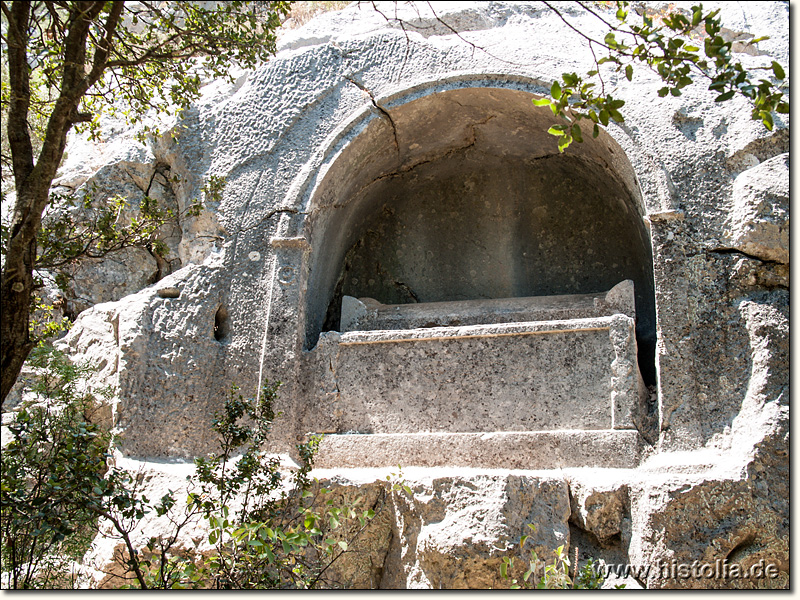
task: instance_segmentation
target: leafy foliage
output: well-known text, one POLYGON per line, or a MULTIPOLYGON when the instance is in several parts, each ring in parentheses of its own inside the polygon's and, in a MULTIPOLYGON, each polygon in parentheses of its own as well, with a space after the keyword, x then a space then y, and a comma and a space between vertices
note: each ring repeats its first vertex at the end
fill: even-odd
MULTIPOLYGON (((600 589, 605 579, 597 568, 595 562, 591 559, 581 567, 577 568, 577 550, 573 566, 563 545, 555 549, 555 559, 549 564, 540 558, 534 549, 530 550, 527 569, 519 580, 510 576, 514 566, 514 557, 504 557, 500 569, 501 577, 510 584, 510 589, 600 589), (571 578, 570 569, 571 565, 574 570, 571 578)), ((520 549, 523 549, 530 537, 524 534, 520 540, 520 549)), ((527 524, 532 531, 536 529, 534 525, 527 524)), ((624 588, 623 584, 615 587, 624 588)))
POLYGON ((181 113, 199 96, 205 78, 233 77, 232 64, 249 69, 268 59, 275 52, 275 31, 289 12, 290 2, 231 2, 87 1, 75 2, 0 0, 3 75, 0 90, 0 111, 5 131, 0 158, 5 173, 12 173, 16 200, 11 218, 3 221, 2 238, 3 257, 0 300, 4 317, 0 327, 4 343, 0 352, 0 402, 6 398, 35 342, 30 333, 31 299, 37 286, 36 269, 49 265, 56 270, 82 256, 98 256, 132 245, 149 245, 157 252, 164 249, 152 237, 159 224, 171 217, 148 198, 143 199, 139 216, 126 225, 116 221, 125 198, 103 199, 103 206, 84 207, 88 220, 47 219, 47 207, 73 201, 51 196, 50 189, 64 154, 67 135, 74 127, 88 129, 90 136, 98 136, 101 114, 124 116, 130 124, 139 124, 143 137, 157 131, 144 123, 146 115, 181 113))
POLYGON ((99 258, 123 248, 156 244, 155 248, 163 253, 165 249, 160 247, 156 236, 160 227, 175 217, 173 210, 163 208, 156 200, 145 195, 139 200, 138 215, 133 216, 127 224, 120 218, 130 206, 129 199, 119 195, 100 201, 93 201, 93 195, 90 191, 80 203, 74 197, 57 194, 51 195, 50 210, 55 218, 46 218, 37 240, 39 248, 36 263, 36 269, 57 270, 62 273, 62 269, 83 258, 99 258))
POLYGON ((52 587, 56 583, 62 583, 67 562, 80 556, 79 550, 93 537, 98 517, 108 518, 120 529, 125 520, 140 519, 146 511, 147 499, 136 496, 136 483, 129 473, 108 466, 110 435, 90 420, 96 405, 96 396, 85 388, 85 379, 92 369, 74 365, 62 353, 40 344, 32 353, 31 364, 38 372, 32 388, 37 400, 24 403, 9 426, 12 438, 2 452, 2 545, 3 571, 9 571, 13 588, 52 587))
POLYGON ((57 336, 69 329, 70 320, 66 317, 57 318, 54 313, 56 308, 54 304, 48 304, 46 300, 37 294, 31 297, 31 317, 29 323, 30 334, 32 338, 40 340, 40 344, 46 344, 48 340, 57 336))
POLYGON ((139 492, 140 483, 135 474, 109 465, 111 435, 91 420, 97 401, 97 396, 86 388, 86 377, 93 369, 74 365, 60 352, 41 344, 32 352, 31 363, 38 371, 32 390, 38 399, 21 406, 9 428, 13 439, 3 448, 0 508, 2 516, 2 569, 9 573, 9 588, 55 588, 74 585, 76 577, 70 571, 97 533, 99 520, 109 523, 112 531, 106 535, 123 541, 130 555, 124 561, 144 580, 130 534, 150 511, 163 516, 175 502, 167 496, 153 503, 139 492))
MULTIPOLYGON (((212 7, 193 2, 89 2, 79 7, 60 2, 31 2, 27 31, 20 32, 26 39, 26 53, 30 58, 30 125, 37 138, 44 139, 48 121, 69 77, 70 53, 70 33, 75 37, 77 23, 81 17, 90 21, 83 52, 77 55, 87 67, 86 77, 81 86, 81 123, 95 135, 99 135, 99 115, 107 114, 125 117, 130 124, 141 123, 147 114, 183 111, 199 96, 203 80, 210 78, 232 79, 231 64, 252 69, 275 53, 275 32, 290 10, 290 2, 249 2, 237 0, 217 3, 212 7)), ((13 83, 2 86, 2 111, 9 110, 13 83)), ((2 2, 4 17, 11 15, 12 3, 2 2)), ((4 36, 4 42, 13 43, 13 38, 4 36)), ((10 156, 3 157, 10 165, 10 156)))
MULTIPOLYGON (((620 123, 625 121, 621 111, 625 101, 613 97, 606 89, 602 65, 609 64, 614 72, 632 81, 636 66, 644 66, 655 72, 666 84, 657 92, 660 97, 682 95, 680 91, 698 79, 708 82, 708 89, 717 93, 715 102, 724 102, 739 94, 752 104, 752 119, 761 121, 770 132, 774 128, 773 112, 785 114, 789 113, 789 104, 784 95, 785 83, 784 69, 774 60, 768 70, 774 81, 764 78, 757 79, 739 62, 733 59, 731 42, 724 39, 718 10, 706 12, 700 4, 691 8, 691 17, 675 11, 656 19, 644 11, 639 24, 631 21, 628 2, 617 2, 614 22, 584 2, 578 2, 584 10, 601 20, 608 30, 602 41, 588 36, 569 23, 554 5, 543 2, 571 28, 587 41, 595 59, 595 67, 583 76, 573 73, 565 73, 551 85, 550 97, 534 100, 536 106, 550 106, 554 116, 563 118, 549 129, 549 133, 557 137, 559 150, 563 152, 573 141, 582 142, 581 120, 591 120, 593 136, 598 137, 600 125, 606 126, 612 121, 620 123), (608 54, 598 59, 594 49, 603 50, 608 54)), ((753 39, 752 45, 768 38, 753 39)))
POLYGON ((235 388, 231 390, 223 413, 216 417, 213 426, 219 437, 220 453, 196 460, 198 489, 189 494, 188 508, 200 513, 208 524, 208 542, 215 550, 208 558, 198 562, 176 557, 181 566, 180 576, 167 587, 212 587, 224 589, 257 589, 329 587, 333 582, 325 577, 329 567, 345 554, 376 513, 373 509, 358 506, 364 501, 358 497, 352 504, 340 504, 327 489, 318 487, 309 475, 321 437, 315 436, 297 447, 301 463, 299 469, 286 473, 282 471, 279 458, 264 451, 276 416, 273 408, 279 384, 266 384, 258 399, 245 399, 235 388), (358 523, 354 532, 345 537, 335 534, 342 524, 350 521, 358 523), (234 459, 233 453, 243 447, 243 453, 234 459))
POLYGON ((22 407, 9 427, 12 438, 2 451, 2 482, 0 492, 0 514, 2 518, 2 570, 8 586, 15 589, 69 585, 70 561, 81 556, 92 536, 98 515, 89 506, 95 496, 93 488, 102 481, 106 465, 107 435, 86 421, 85 415, 91 408, 93 398, 79 391, 77 385, 85 372, 58 355, 39 347, 32 353, 31 364, 42 371, 33 389, 41 400, 22 407), (86 497, 86 505, 75 501, 86 497))
POLYGON ((276 415, 273 407, 279 384, 266 385, 259 399, 244 399, 234 387, 212 425, 219 438, 219 453, 196 459, 196 474, 191 478, 188 500, 180 502, 173 491, 152 502, 141 491, 141 479, 134 473, 108 466, 111 436, 89 420, 96 396, 85 390, 84 381, 91 369, 78 367, 53 349, 40 346, 32 353, 31 362, 40 372, 33 389, 38 399, 20 408, 9 428, 12 436, 2 453, 2 571, 7 572, 9 588, 71 587, 76 581, 71 570, 99 531, 123 544, 114 558, 124 572, 121 584, 146 589, 216 588, 231 589, 335 587, 330 567, 356 546, 357 540, 381 507, 365 507, 361 498, 347 503, 309 477, 320 437, 297 446, 301 465, 288 473, 277 458, 265 451, 276 415), (203 521, 209 536, 203 553, 179 545, 182 530, 203 521), (167 533, 151 537, 141 549, 134 542, 134 533, 152 516, 168 519, 167 533))

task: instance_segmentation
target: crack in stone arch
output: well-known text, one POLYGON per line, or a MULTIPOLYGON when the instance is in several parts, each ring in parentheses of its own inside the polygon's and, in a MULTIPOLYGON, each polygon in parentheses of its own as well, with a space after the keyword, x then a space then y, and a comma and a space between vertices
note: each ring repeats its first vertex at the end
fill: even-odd
MULTIPOLYGON (((655 383, 655 325, 650 237, 643 222, 636 178, 623 152, 606 133, 563 155, 556 154, 543 123, 551 118, 530 104, 531 93, 505 87, 483 88, 475 86, 424 95, 402 104, 369 96, 383 118, 371 122, 340 149, 313 190, 304 214, 305 233, 312 246, 306 302, 306 349, 313 348, 320 331, 335 327, 340 295, 382 296, 379 291, 351 285, 343 280, 345 257, 353 248, 374 241, 365 253, 384 266, 386 284, 397 292, 401 291, 393 282, 403 282, 420 302, 590 292, 608 289, 626 277, 636 281, 640 325, 636 334, 648 358, 644 362, 647 383, 655 383), (404 252, 401 237, 422 225, 430 229, 429 241, 419 245, 418 257, 399 270, 392 270, 392 257, 404 252), (485 179, 482 189, 444 190, 442 182, 448 180, 456 187, 477 177, 485 179), (449 296, 431 294, 431 285, 420 284, 419 275, 427 270, 449 296), (421 250, 426 243, 438 244, 448 237, 451 248, 421 250), (423 209, 413 224, 410 220, 411 207, 423 209), (463 285, 470 277, 486 290, 463 285), (484 266, 467 264, 474 259, 490 261, 484 266), (561 238, 550 236, 555 229, 565 232, 561 238), (574 198, 558 205, 554 197, 574 198), (607 272, 606 279, 594 280, 599 272, 607 272), (394 217, 381 217, 387 206, 394 217), (510 269, 498 280, 505 263, 510 269), (463 251, 462 241, 474 250, 463 251), (435 275, 437 261, 443 265, 435 275)), ((383 302, 406 302, 389 294, 377 299, 383 302)), ((365 263, 359 267, 365 273, 376 273, 375 267, 365 263)), ((375 276, 352 277, 360 282, 379 279, 375 276)))

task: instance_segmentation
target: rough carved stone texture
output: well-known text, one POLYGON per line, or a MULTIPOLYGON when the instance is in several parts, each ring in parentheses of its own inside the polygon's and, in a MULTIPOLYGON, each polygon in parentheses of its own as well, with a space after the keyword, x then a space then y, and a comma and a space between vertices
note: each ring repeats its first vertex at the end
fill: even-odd
POLYGON ((401 330, 436 327, 447 327, 501 323, 562 320, 623 314, 635 318, 634 286, 632 281, 626 279, 604 294, 564 295, 478 300, 385 305, 370 298, 357 299, 349 296, 343 296, 340 332, 383 330, 401 330))
POLYGON ((789 264, 789 154, 785 153, 762 163, 744 172, 736 178, 732 192, 734 205, 730 220, 730 242, 732 247, 760 259, 789 264))
MULTIPOLYGON (((746 567, 763 559, 778 566, 778 579, 724 580, 663 577, 653 570, 638 583, 651 587, 786 587, 788 575, 788 115, 777 115, 774 134, 752 120, 745 102, 713 103, 713 92, 688 87, 680 97, 656 98, 662 83, 645 70, 616 88, 627 119, 559 156, 548 129, 552 115, 531 105, 563 71, 584 72, 592 67, 591 53, 558 17, 536 2, 448 4, 438 15, 491 54, 468 46, 431 15, 400 7, 401 14, 423 28, 404 32, 377 13, 356 6, 318 19, 286 37, 275 60, 231 84, 208 83, 204 97, 136 158, 78 160, 92 145, 75 142, 63 177, 77 186, 92 177, 112 189, 117 179, 141 186, 162 163, 181 179, 169 186, 179 209, 187 207, 210 175, 226 177, 222 201, 180 222, 180 240, 171 246, 184 267, 133 295, 85 310, 62 345, 73 353, 101 364, 101 378, 115 386, 113 414, 121 455, 144 460, 186 460, 210 450, 209 420, 233 381, 254 394, 263 379, 281 380, 284 427, 276 428, 276 450, 286 451, 309 431, 324 431, 336 418, 337 389, 325 340, 335 335, 341 296, 370 296, 383 303, 426 301, 601 293, 628 277, 636 283, 638 365, 649 388, 633 418, 641 434, 624 469, 603 443, 583 467, 556 463, 588 454, 562 445, 586 435, 570 429, 555 447, 547 436, 507 448, 520 471, 508 472, 501 453, 495 468, 404 466, 415 498, 395 498, 390 519, 369 541, 376 567, 353 566, 353 580, 366 587, 482 587, 494 584, 501 549, 516 543, 534 521, 542 549, 569 543, 609 562, 734 561, 746 567), (536 471, 536 455, 558 447, 552 468, 536 471), (113 176, 99 177, 106 165, 122 165, 113 176)), ((717 3, 739 60, 752 68, 788 63, 788 7, 787 3, 717 3), (755 53, 742 39, 768 34, 755 53)), ((339 468, 335 480, 370 491, 387 471, 339 468)), ((596 20, 574 6, 563 6, 567 19, 590 34, 604 35, 596 20)), ((442 464, 426 447, 395 446, 421 464, 442 464)), ((113 131, 107 142, 121 148, 130 143, 130 132, 113 131)), ((382 467, 394 466, 392 444, 386 444, 382 467)), ((409 389, 409 401, 423 402, 426 389, 409 389)), ((412 374, 426 368, 420 360, 403 365, 412 374)), ((616 376, 635 370, 629 359, 616 376)), ((513 411, 503 427, 513 432, 513 411)))
MULTIPOLYGON (((117 222, 124 226, 129 225, 132 218, 137 218, 140 204, 145 196, 157 201, 164 210, 181 213, 173 190, 174 178, 169 165, 155 156, 152 148, 148 148, 124 135, 120 136, 109 132, 115 143, 104 146, 95 155, 77 140, 72 144, 60 171, 61 175, 54 181, 54 192, 93 200, 92 206, 116 197, 123 197, 126 202, 117 216, 117 222)), ((95 304, 118 300, 147 286, 180 267, 182 261, 178 257, 178 246, 181 240, 180 219, 162 225, 155 237, 163 243, 165 248, 164 257, 155 251, 141 248, 129 248, 100 259, 85 259, 71 267, 71 278, 63 301, 65 314, 73 317, 95 304)), ((93 210, 79 204, 66 210, 77 223, 91 221, 95 214, 93 210)))
POLYGON ((558 429, 596 430, 634 428, 629 418, 640 396, 632 318, 618 315, 593 319, 521 324, 517 323, 417 329, 408 331, 348 332, 334 342, 335 354, 329 358, 338 392, 335 426, 337 433, 409 433, 433 431, 459 432, 482 431, 534 431, 558 429), (424 365, 424 369, 410 370, 408 365, 424 365), (560 373, 557 382, 551 377, 554 372, 560 373))

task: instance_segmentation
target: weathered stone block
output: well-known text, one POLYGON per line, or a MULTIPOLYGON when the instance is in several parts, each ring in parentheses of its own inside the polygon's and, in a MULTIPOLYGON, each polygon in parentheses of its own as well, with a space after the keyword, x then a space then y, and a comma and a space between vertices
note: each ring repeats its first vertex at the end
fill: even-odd
POLYGON ((468 433, 366 434, 326 435, 321 443, 319 456, 315 464, 322 468, 355 468, 404 466, 493 468, 535 470, 586 467, 634 468, 643 456, 644 444, 639 432, 612 430, 580 431, 561 431, 468 433))
POLYGON ((732 192, 733 206, 730 216, 726 238, 732 247, 760 259, 789 264, 789 154, 786 153, 770 159, 738 175, 734 183, 732 192))
POLYGON ((635 318, 634 284, 631 280, 625 280, 604 294, 559 295, 478 300, 385 305, 370 298, 357 299, 349 296, 343 296, 340 332, 359 331, 408 329, 427 327, 438 327, 537 321, 544 321, 599 317, 615 314, 625 314, 635 318))
POLYGON ((632 345, 635 358, 635 337, 631 334, 617 340, 613 334, 619 329, 633 331, 633 319, 622 315, 592 319, 431 328, 396 331, 347 332, 338 337, 338 349, 334 359, 340 412, 336 431, 366 433, 411 433, 431 431, 531 431, 557 429, 606 429, 630 425, 631 406, 638 400, 638 370, 634 361, 631 365, 628 346, 632 345), (625 373, 612 371, 620 361, 626 363, 625 373))

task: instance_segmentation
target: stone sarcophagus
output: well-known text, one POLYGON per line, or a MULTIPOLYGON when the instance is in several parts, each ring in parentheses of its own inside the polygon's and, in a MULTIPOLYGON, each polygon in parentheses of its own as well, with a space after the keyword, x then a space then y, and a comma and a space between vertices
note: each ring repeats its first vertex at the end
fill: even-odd
POLYGON ((628 466, 638 458, 639 448, 634 418, 645 391, 637 364, 633 281, 625 280, 606 293, 391 305, 345 296, 342 301, 341 332, 323 332, 316 352, 326 355, 334 391, 327 394, 317 430, 327 432, 320 457, 322 464, 348 462, 349 466, 422 465, 502 465, 518 468, 576 466, 597 457, 616 466, 628 466))
MULTIPOLYGON (((393 494, 365 553, 355 546, 347 555, 370 562, 369 586, 416 588, 497 587, 502 548, 514 548, 536 523, 540 557, 562 545, 609 564, 651 566, 647 587, 777 587, 789 581, 789 116, 775 114, 775 131, 767 132, 739 102, 717 102, 706 86, 686 86, 680 95, 658 100, 659 77, 645 70, 613 91, 624 104, 625 122, 581 130, 583 142, 559 149, 552 135, 553 113, 541 105, 562 73, 593 70, 596 57, 571 26, 599 33, 597 15, 573 5, 566 22, 539 2, 438 3, 435 15, 420 3, 397 3, 397 12, 421 27, 412 31, 358 3, 296 34, 273 61, 229 84, 204 85, 202 101, 185 112, 168 136, 148 136, 147 148, 112 130, 98 148, 106 164, 86 183, 113 194, 149 185, 186 215, 168 240, 170 265, 183 265, 147 289, 82 312, 60 347, 100 368, 99 388, 110 384, 115 457, 150 470, 141 488, 156 498, 200 456, 219 450, 211 425, 235 382, 246 396, 259 397, 265 382, 281 381, 269 450, 288 459, 307 433, 323 433, 313 475, 368 497, 386 498, 386 477, 401 466, 412 493, 393 494), (699 563, 779 564, 779 579, 674 578, 656 566, 699 563), (213 175, 226 181, 220 200, 205 198, 199 217, 187 213, 213 175), (473 51, 445 22, 491 53, 473 51)), ((728 3, 716 3, 734 41, 730 52, 756 68, 788 63, 788 2, 728 3), (772 39, 747 44, 768 30, 772 39)), ((62 183, 83 181, 93 161, 78 146, 65 164, 62 183)), ((638 2, 629 19, 664 16, 664 6, 638 2)), ((156 277, 166 272, 142 249, 156 277)))

